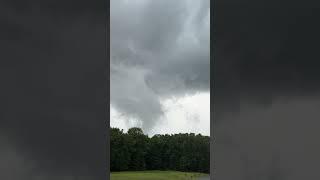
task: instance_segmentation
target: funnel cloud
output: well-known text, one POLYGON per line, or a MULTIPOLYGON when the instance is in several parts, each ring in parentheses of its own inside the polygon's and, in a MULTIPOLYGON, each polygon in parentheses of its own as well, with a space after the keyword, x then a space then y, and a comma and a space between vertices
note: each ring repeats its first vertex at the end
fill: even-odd
MULTIPOLYGON (((167 99, 177 98, 181 98, 199 93, 208 93, 210 85, 210 56, 209 52, 210 38, 210 12, 210 0, 204 0, 197 1, 187 0, 137 1, 115 0, 111 0, 111 6, 110 23, 111 27, 110 32, 111 44, 110 81, 110 105, 125 116, 128 122, 133 118, 137 119, 141 124, 144 131, 150 132, 166 118, 166 112, 163 101, 167 99)), ((114 122, 120 121, 117 119, 110 119, 114 122)), ((201 104, 204 102, 195 102, 201 104)), ((209 119, 205 120, 209 123, 209 119)))

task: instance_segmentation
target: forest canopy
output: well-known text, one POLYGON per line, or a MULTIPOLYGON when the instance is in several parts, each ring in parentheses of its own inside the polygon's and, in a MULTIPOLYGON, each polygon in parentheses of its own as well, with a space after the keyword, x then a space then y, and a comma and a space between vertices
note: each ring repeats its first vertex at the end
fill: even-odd
POLYGON ((110 163, 111 171, 128 171, 151 170, 173 170, 189 172, 200 172, 209 173, 210 159, 210 137, 199 134, 190 133, 167 135, 169 134, 161 135, 156 135, 149 137, 143 133, 142 129, 135 127, 129 129, 127 133, 124 132, 118 128, 111 128, 110 135, 110 155, 111 159, 110 163))

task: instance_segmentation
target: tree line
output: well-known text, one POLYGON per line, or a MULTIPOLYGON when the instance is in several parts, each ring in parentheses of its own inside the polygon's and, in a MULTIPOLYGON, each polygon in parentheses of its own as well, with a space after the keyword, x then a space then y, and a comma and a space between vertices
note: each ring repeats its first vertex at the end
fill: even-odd
POLYGON ((111 171, 128 171, 151 170, 173 170, 189 172, 200 172, 209 173, 210 159, 210 140, 208 136, 203 136, 200 134, 196 135, 193 133, 178 134, 168 135, 169 134, 161 135, 155 135, 150 138, 143 133, 142 129, 134 127, 129 129, 126 134, 118 128, 111 128, 110 141, 110 165, 111 171))

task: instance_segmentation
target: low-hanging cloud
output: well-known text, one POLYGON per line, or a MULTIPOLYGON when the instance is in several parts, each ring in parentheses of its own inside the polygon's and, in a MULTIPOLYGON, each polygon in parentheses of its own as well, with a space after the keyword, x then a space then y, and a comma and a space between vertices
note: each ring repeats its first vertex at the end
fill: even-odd
POLYGON ((319 97, 312 99, 298 99, 290 101, 286 103, 283 102, 275 103, 268 108, 263 108, 250 104, 243 104, 237 115, 230 117, 227 122, 234 122, 232 123, 221 123, 219 127, 215 128, 216 132, 215 134, 216 140, 214 151, 216 175, 215 179, 285 179, 316 179, 320 177, 316 168, 320 159, 318 153, 320 146, 317 139, 319 135, 318 130, 319 123, 318 119, 319 115, 320 102, 319 97), (228 164, 232 162, 232 165, 228 164))
POLYGON ((259 104, 266 105, 271 104, 278 99, 283 99, 293 97, 310 96, 317 95, 320 87, 318 82, 320 79, 318 53, 316 49, 319 38, 318 33, 319 27, 312 22, 318 18, 318 14, 313 9, 317 6, 310 1, 300 4, 295 1, 290 2, 284 1, 280 2, 263 0, 257 1, 248 0, 246 5, 232 0, 218 1, 215 4, 216 8, 214 12, 214 37, 215 41, 214 56, 216 60, 213 71, 214 74, 215 100, 221 110, 223 105, 226 112, 230 108, 234 110, 240 108, 239 101, 248 101, 259 104))
POLYGON ((129 117, 135 117, 141 120, 143 125, 144 130, 150 130, 164 113, 164 111, 161 103, 161 99, 184 95, 188 93, 193 93, 201 91, 209 91, 210 69, 209 38, 210 40, 209 13, 209 0, 193 1, 172 1, 168 0, 160 1, 141 1, 137 2, 121 0, 111 0, 111 20, 110 24, 111 30, 110 36, 111 54, 111 82, 110 86, 111 90, 110 98, 112 106, 129 117))
POLYGON ((215 110, 214 129, 216 139, 214 155, 215 173, 215 178, 220 180, 231 179, 318 179, 319 175, 316 169, 319 158, 318 153, 319 145, 317 141, 318 133, 319 104, 320 80, 318 43, 320 39, 318 26, 314 23, 319 17, 319 12, 314 10, 320 6, 311 1, 300 3, 296 1, 269 1, 261 0, 257 1, 249 0, 245 3, 232 0, 216 1, 214 13, 215 45, 214 54, 215 60, 214 75, 214 106, 215 110), (227 163, 235 162, 231 165, 227 163))
POLYGON ((2 1, 0 6, 1 40, 1 62, 0 69, 1 91, 0 149, 0 179, 20 180, 25 179, 63 179, 70 180, 78 178, 87 180, 105 178, 105 159, 106 153, 105 136, 105 100, 106 94, 104 86, 106 81, 104 74, 105 70, 105 26, 105 9, 103 1, 95 1, 91 3, 84 1, 22 1, 17 0, 13 1, 2 1))

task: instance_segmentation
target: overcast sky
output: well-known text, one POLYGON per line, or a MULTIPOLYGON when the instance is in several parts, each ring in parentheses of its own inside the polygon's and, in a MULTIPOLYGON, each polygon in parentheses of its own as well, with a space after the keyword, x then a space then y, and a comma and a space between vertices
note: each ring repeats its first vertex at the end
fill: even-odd
POLYGON ((105 86, 106 81, 105 70, 106 61, 105 46, 105 1, 67 0, 23 1, 0 1, 0 23, 1 27, 0 36, 0 45, 1 49, 0 58, 0 80, 1 84, 0 95, 1 99, 0 106, 0 179, 21 180, 51 180, 62 179, 66 180, 81 179, 87 180, 92 179, 106 179, 106 140, 105 133, 106 107, 105 100, 107 92, 105 86))
POLYGON ((110 91, 111 110, 110 114, 112 127, 119 127, 125 130, 133 126, 142 127, 144 131, 150 135, 158 133, 170 133, 189 132, 200 133, 210 135, 210 95, 209 91, 210 83, 210 15, 210 0, 195 1, 191 0, 163 0, 159 1, 141 0, 137 1, 117 0, 111 0, 110 42, 111 48, 110 74, 111 78, 110 91))
POLYGON ((215 179, 225 180, 230 179, 263 180, 261 179, 283 180, 320 179, 318 167, 320 160, 319 152, 320 148, 319 138, 320 98, 320 68, 319 54, 320 26, 316 23, 319 18, 319 3, 308 0, 303 2, 288 0, 279 1, 275 0, 247 0, 243 2, 234 0, 215 1, 214 37, 215 41, 215 49, 214 53, 215 61, 214 73, 215 89, 214 99, 215 115, 214 124, 215 138, 214 151, 215 179))

